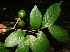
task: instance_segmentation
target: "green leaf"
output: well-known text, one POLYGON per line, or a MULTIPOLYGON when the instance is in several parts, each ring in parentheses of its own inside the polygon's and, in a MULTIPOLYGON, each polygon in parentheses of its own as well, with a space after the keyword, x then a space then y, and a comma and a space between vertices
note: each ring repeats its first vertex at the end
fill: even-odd
POLYGON ((42 21, 42 17, 41 13, 37 7, 36 5, 35 5, 30 14, 30 24, 32 29, 38 29, 40 26, 42 21))
POLYGON ((9 50, 7 49, 5 49, 4 43, 0 42, 0 52, 9 52, 9 50))
POLYGON ((37 35, 37 38, 33 37, 35 36, 30 36, 30 46, 33 52, 48 52, 49 51, 48 47, 49 49, 49 42, 45 35, 42 31, 39 31, 37 35))
POLYGON ((9 52, 9 50, 4 48, 0 48, 0 52, 9 52))
POLYGON ((30 41, 30 47, 33 52, 34 52, 34 47, 36 43, 37 38, 35 36, 31 35, 29 35, 30 41))
POLYGON ((49 46, 49 42, 45 35, 42 31, 39 31, 38 35, 37 33, 37 39, 35 36, 31 35, 27 35, 21 42, 18 46, 15 52, 25 52, 23 51, 28 52, 29 50, 29 45, 31 49, 33 52, 46 52, 47 51, 48 52, 49 48, 48 50, 49 46))
POLYGON ((4 48, 4 43, 0 42, 0 48, 4 48))
POLYGON ((20 44, 21 40, 24 38, 25 34, 22 30, 18 30, 13 32, 6 38, 5 42, 5 46, 8 47, 13 47, 19 44, 20 44))
POLYGON ((52 5, 51 5, 47 10, 43 18, 42 25, 43 28, 49 27, 49 26, 53 25, 55 21, 56 21, 59 16, 61 11, 61 6, 60 8, 61 3, 56 3, 52 5))
POLYGON ((68 31, 59 26, 54 25, 49 27, 49 31, 52 35, 52 36, 58 40, 58 41, 62 42, 66 42, 69 38, 68 31))
POLYGON ((15 52, 29 52, 29 37, 28 36, 24 38, 21 42, 21 44, 19 44, 15 52))
POLYGON ((4 48, 2 48, 1 47, 0 52, 9 52, 9 50, 4 48))

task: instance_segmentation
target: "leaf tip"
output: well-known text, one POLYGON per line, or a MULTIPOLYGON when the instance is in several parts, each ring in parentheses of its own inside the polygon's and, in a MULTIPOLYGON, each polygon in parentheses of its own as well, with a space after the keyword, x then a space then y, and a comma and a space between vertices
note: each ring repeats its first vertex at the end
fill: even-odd
POLYGON ((35 4, 34 9, 37 9, 37 5, 36 6, 35 4))
POLYGON ((37 5, 33 6, 36 7, 37 7, 37 5))

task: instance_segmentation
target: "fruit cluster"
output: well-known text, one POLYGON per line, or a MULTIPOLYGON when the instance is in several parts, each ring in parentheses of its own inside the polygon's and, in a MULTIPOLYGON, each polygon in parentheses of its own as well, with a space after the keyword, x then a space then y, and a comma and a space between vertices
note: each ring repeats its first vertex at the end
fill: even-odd
POLYGON ((24 18, 26 14, 25 9, 24 11, 23 9, 18 12, 18 17, 21 18, 21 19, 18 23, 18 26, 22 27, 26 24, 25 23, 22 19, 23 18, 24 18))

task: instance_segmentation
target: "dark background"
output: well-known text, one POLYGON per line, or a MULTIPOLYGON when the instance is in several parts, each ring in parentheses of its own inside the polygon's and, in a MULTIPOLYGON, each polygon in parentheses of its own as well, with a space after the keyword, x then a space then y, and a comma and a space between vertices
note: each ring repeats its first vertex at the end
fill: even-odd
MULTIPOLYGON (((16 0, 12 1, 13 0, 6 1, 8 0, 3 0, 1 1, 0 2, 0 23, 5 22, 3 21, 13 21, 15 17, 19 16, 18 15, 18 11, 22 9, 24 9, 26 12, 26 17, 29 18, 30 13, 32 9, 34 6, 35 5, 37 5, 43 16, 45 12, 49 6, 55 3, 61 2, 61 1, 55 0, 45 0, 47 1, 41 0, 18 0, 20 1, 16 0), (10 19, 11 19, 12 20, 10 20, 10 19)), ((62 0, 61 9, 61 14, 56 23, 59 24, 57 25, 61 24, 61 26, 65 26, 65 28, 70 29, 69 24, 70 26, 70 10, 69 12, 70 8, 70 2, 68 1, 63 1, 62 0), (57 22, 58 22, 59 23, 57 23, 57 22)))
MULTIPOLYGON (((18 1, 18 0, 14 0, 14 1, 10 0, 9 1, 8 0, 3 0, 2 1, 0 0, 0 23, 2 23, 5 24, 7 27, 10 27, 11 26, 12 27, 13 25, 10 25, 10 22, 13 22, 14 21, 15 22, 14 18, 15 19, 15 17, 17 17, 18 16, 18 12, 19 10, 24 9, 26 11, 26 15, 24 21, 26 21, 27 23, 25 27, 27 27, 27 26, 29 22, 26 21, 27 18, 29 20, 29 16, 31 11, 34 6, 34 5, 37 5, 43 16, 49 6, 55 3, 58 3, 61 2, 61 1, 58 1, 58 0, 46 0, 46 1, 45 0, 22 0, 22 1, 21 0, 18 1)), ((54 24, 58 25, 68 30, 70 36, 70 2, 69 1, 62 1, 62 4, 61 4, 61 13, 58 19, 57 20, 54 24)), ((67 44, 64 44, 60 42, 58 42, 55 39, 54 42, 54 43, 52 38, 50 38, 51 36, 48 38, 50 40, 50 42, 52 42, 50 43, 51 46, 57 49, 57 50, 60 50, 59 52, 61 52, 61 49, 63 45, 67 46, 67 44), (51 44, 51 43, 53 43, 51 44), (54 44, 56 44, 54 45, 54 44), (52 40, 51 39, 52 39, 52 40), (55 43, 54 42, 55 42, 55 43), (63 45, 62 44, 63 44, 63 45), (58 45, 58 46, 57 46, 58 45)), ((8 35, 0 35, 0 41, 4 42, 5 39, 8 35)), ((44 32, 49 34, 48 32, 45 31, 45 29, 43 30, 44 32)), ((5 34, 8 34, 12 32, 9 32, 5 34)), ((47 30, 48 31, 48 30, 47 30)), ((70 45, 70 44, 69 44, 70 45)))

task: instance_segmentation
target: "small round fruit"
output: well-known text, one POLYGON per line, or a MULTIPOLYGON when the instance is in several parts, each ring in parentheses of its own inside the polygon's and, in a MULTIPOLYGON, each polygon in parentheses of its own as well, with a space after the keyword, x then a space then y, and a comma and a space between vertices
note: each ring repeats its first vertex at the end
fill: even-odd
POLYGON ((23 9, 18 12, 18 17, 23 18, 24 18, 26 14, 25 9, 24 11, 23 9))
POLYGON ((25 24, 26 23, 22 20, 21 19, 18 23, 18 26, 23 27, 25 24))

